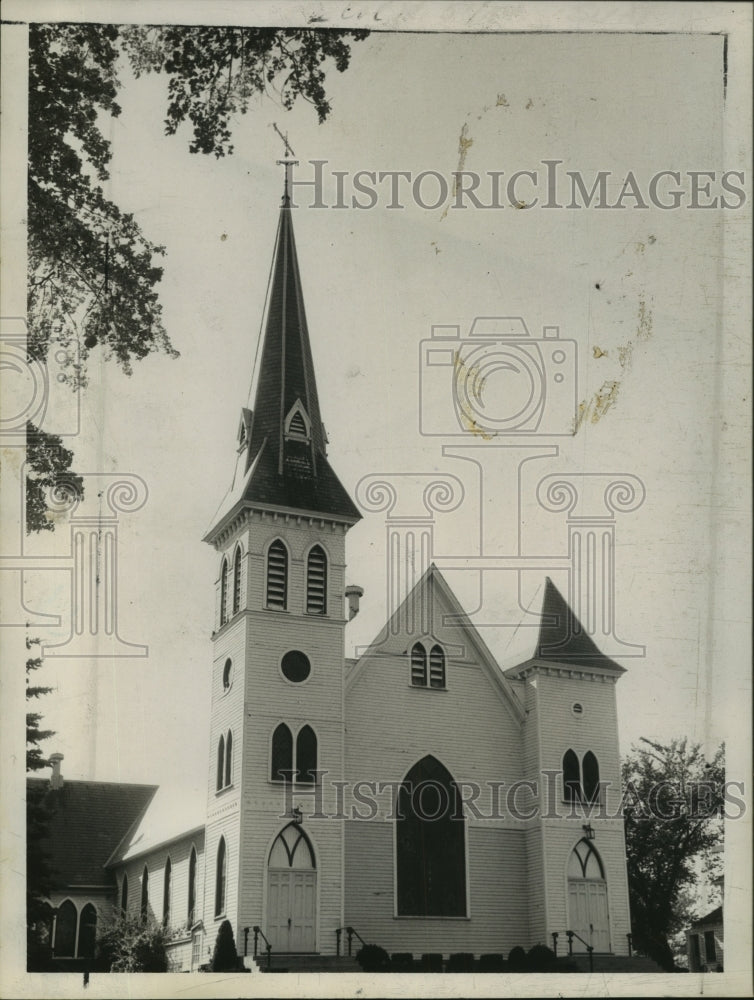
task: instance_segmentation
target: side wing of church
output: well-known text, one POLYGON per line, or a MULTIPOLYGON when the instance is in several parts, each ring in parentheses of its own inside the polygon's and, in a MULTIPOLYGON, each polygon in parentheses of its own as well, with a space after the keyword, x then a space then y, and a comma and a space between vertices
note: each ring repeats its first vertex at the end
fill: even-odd
POLYGON ((614 686, 624 669, 599 653, 550 579, 546 581, 538 645, 529 660, 503 673, 438 569, 431 567, 357 663, 345 660, 346 535, 361 515, 328 461, 288 195, 280 211, 254 408, 241 410, 232 483, 205 538, 218 553, 206 801, 197 822, 172 815, 170 789, 162 789, 137 810, 104 859, 100 902, 62 879, 52 940, 58 957, 82 958, 77 940, 61 948, 62 908, 68 900, 77 912, 91 903, 101 923, 115 910, 153 915, 173 930, 172 968, 195 969, 206 962, 222 921, 230 921, 240 955, 269 947, 274 955, 335 955, 351 933, 392 953, 503 953, 559 940, 562 954, 569 931, 574 949, 626 955, 630 928, 614 686))

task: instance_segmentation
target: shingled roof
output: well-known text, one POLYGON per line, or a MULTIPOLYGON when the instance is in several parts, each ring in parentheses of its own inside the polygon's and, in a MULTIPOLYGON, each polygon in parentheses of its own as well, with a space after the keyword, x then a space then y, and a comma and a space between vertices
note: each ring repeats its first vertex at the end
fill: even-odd
POLYGON ((207 537, 211 541, 218 529, 244 505, 259 505, 332 516, 355 522, 362 516, 326 459, 326 436, 321 416, 289 201, 286 197, 281 208, 275 246, 265 328, 253 411, 244 411, 242 417, 246 433, 244 463, 236 482, 244 480, 243 488, 230 503, 227 496, 207 537), (306 415, 308 439, 286 432, 286 422, 297 403, 306 415))
POLYGON ((27 778, 28 795, 42 798, 45 806, 53 813, 48 825, 49 837, 43 843, 43 849, 48 856, 55 884, 60 887, 89 886, 110 886, 113 878, 105 870, 104 865, 134 823, 138 820, 157 790, 157 786, 151 785, 66 780, 62 788, 52 789, 47 779, 27 778))
POLYGON ((586 632, 575 614, 550 578, 547 576, 542 609, 542 620, 536 650, 534 654, 535 658, 548 661, 585 666, 594 666, 617 673, 624 673, 625 669, 601 652, 593 640, 586 632))

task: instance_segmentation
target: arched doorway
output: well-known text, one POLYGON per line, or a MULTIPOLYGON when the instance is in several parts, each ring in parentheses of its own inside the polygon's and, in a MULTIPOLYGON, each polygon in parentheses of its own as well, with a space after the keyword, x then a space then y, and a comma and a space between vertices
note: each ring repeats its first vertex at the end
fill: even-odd
POLYGON ((316 920, 317 876, 314 852, 310 841, 300 826, 292 822, 279 833, 272 846, 268 860, 267 935, 274 952, 314 952, 316 945, 316 920))
MULTIPOLYGON (((601 860, 597 851, 589 841, 583 839, 577 843, 570 856, 568 866, 569 928, 577 934, 597 952, 610 952, 609 914, 608 910, 607 887, 601 860)), ((573 950, 584 951, 586 946, 576 938, 573 938, 573 950)))

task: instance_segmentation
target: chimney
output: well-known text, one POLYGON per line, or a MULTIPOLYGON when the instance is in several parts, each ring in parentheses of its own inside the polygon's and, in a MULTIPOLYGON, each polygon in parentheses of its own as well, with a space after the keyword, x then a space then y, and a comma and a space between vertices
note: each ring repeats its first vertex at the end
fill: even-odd
POLYGON ((355 585, 351 585, 345 588, 345 595, 348 600, 349 612, 349 621, 353 619, 359 612, 359 603, 360 599, 364 594, 363 588, 355 585))
POLYGON ((64 781, 60 768, 61 762, 64 758, 63 753, 54 753, 50 755, 49 759, 52 769, 52 773, 50 779, 50 787, 53 789, 60 789, 63 787, 64 781))

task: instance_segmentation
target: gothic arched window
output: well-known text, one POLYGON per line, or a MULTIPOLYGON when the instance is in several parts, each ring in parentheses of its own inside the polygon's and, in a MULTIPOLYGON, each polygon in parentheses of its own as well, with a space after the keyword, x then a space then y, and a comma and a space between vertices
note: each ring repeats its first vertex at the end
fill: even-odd
POLYGON ((232 610, 234 615, 240 610, 241 600, 241 572, 242 558, 240 545, 235 550, 233 566, 233 595, 232 610))
POLYGON ((326 614, 327 576, 327 557, 321 546, 315 545, 309 553, 307 560, 307 567, 306 596, 307 604, 306 609, 308 614, 326 614))
POLYGON ((466 916, 466 882, 465 827, 460 793, 450 773, 435 757, 427 756, 417 763, 406 776, 399 791, 396 836, 396 856, 398 916, 466 916))
POLYGON ((436 644, 431 648, 429 659, 429 683, 430 687, 441 688, 445 688, 445 655, 441 647, 436 644))
POLYGON ((223 735, 221 735, 218 742, 217 751, 216 785, 216 790, 219 791, 223 788, 225 760, 225 740, 223 735))
POLYGON ((197 858, 196 849, 192 846, 189 863, 188 886, 188 905, 187 918, 189 926, 193 925, 195 921, 196 897, 196 880, 197 858))
POLYGON ((583 782, 583 791, 586 801, 590 803, 598 801, 599 795, 599 766, 598 761, 595 755, 592 751, 588 751, 584 756, 582 764, 583 782))
POLYGON ((232 733, 229 729, 227 736, 225 747, 225 766, 224 783, 226 787, 231 785, 232 781, 232 754, 233 742, 232 733))
POLYGON ((76 907, 71 900, 67 900, 58 907, 55 928, 55 934, 54 953, 55 957, 75 957, 76 936, 78 916, 76 907))
POLYGON ((411 683, 415 686, 426 686, 427 682, 427 659, 426 652, 423 645, 417 642, 412 648, 411 653, 411 683))
POLYGON ((149 875, 147 865, 143 868, 141 888, 140 914, 143 919, 147 918, 149 906, 149 888, 148 883, 149 875))
POLYGON ((290 773, 293 768, 293 740, 290 728, 284 723, 280 723, 273 733, 271 759, 271 780, 276 781, 290 781, 290 773))
POLYGON ((269 547, 267 557, 266 600, 267 607, 285 611, 287 603, 288 552, 283 542, 278 538, 269 547))
POLYGON ((128 877, 127 873, 124 873, 121 891, 121 910, 123 914, 126 914, 128 909, 128 877))
POLYGON ((227 863, 225 838, 221 837, 218 847, 216 865, 215 900, 215 917, 224 913, 226 901, 226 871, 227 863))
POLYGON ((299 731, 296 740, 296 781, 303 783, 314 783, 316 778, 317 760, 317 740, 316 735, 310 726, 306 725, 299 731))
POLYGON ((170 857, 167 856, 164 873, 163 898, 163 923, 165 927, 169 926, 171 906, 172 888, 171 884, 172 876, 172 863, 170 857))
POLYGON ((223 558, 221 566, 220 581, 220 626, 224 625, 228 619, 228 566, 227 559, 223 558))
POLYGON ((97 911, 93 904, 87 903, 82 910, 79 922, 78 942, 77 953, 77 958, 93 958, 95 954, 95 947, 97 924, 97 911))
POLYGON ((577 756, 573 750, 569 748, 564 755, 563 760, 563 791, 564 801, 574 803, 582 801, 582 792, 579 761, 577 756))

